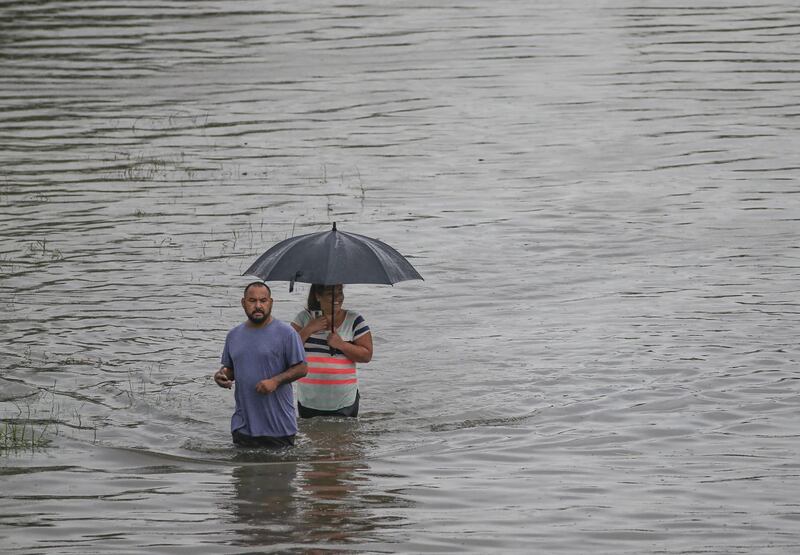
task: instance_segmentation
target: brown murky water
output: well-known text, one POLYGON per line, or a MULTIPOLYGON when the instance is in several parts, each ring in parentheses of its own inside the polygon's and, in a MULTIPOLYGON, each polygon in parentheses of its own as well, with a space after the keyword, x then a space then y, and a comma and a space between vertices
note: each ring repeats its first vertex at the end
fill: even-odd
MULTIPOLYGON (((5 448, 0 455, 0 541, 6 553, 233 553, 292 552, 489 553, 796 553, 800 546, 798 323, 800 201, 798 175, 800 8, 788 2, 464 2, 452 4, 206 1, 107 2, 77 0, 0 3, 0 426, 32 429, 51 443, 45 448, 5 448), (241 273, 265 248, 290 235, 324 230, 335 220, 341 229, 379 237, 407 255, 427 280, 389 287, 348 286, 346 304, 364 313, 375 333, 376 358, 361 368, 362 414, 357 422, 302 422, 298 447, 283 454, 234 451, 228 437, 232 397, 211 382, 226 331, 240 320, 241 273)), ((306 289, 274 283, 276 316, 289 320, 301 306, 306 289)))

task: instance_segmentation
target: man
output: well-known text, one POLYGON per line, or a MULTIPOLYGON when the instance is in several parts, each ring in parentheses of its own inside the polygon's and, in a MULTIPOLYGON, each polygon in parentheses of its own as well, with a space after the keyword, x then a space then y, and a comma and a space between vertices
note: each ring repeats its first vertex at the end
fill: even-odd
POLYGON ((214 375, 215 382, 221 387, 230 389, 235 379, 235 410, 231 420, 231 431, 234 444, 244 446, 261 446, 280 447, 293 445, 297 427, 293 393, 291 383, 307 374, 304 349, 299 336, 291 326, 273 318, 271 312, 273 302, 269 287, 262 282, 253 282, 246 287, 241 302, 248 319, 228 332, 221 360, 222 366, 214 375))

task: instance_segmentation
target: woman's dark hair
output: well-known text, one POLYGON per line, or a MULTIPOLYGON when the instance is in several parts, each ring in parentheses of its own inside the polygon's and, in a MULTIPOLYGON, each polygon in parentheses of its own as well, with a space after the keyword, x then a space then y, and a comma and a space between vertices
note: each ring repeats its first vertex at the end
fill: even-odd
POLYGON ((307 302, 307 309, 310 311, 321 310, 321 308, 317 295, 323 293, 327 285, 321 284, 312 284, 309 291, 307 302))

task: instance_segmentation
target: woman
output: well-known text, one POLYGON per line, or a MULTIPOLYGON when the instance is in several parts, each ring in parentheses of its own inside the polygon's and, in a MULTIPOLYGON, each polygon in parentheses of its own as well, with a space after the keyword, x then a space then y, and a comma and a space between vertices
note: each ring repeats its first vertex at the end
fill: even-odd
POLYGON ((342 416, 355 417, 358 413, 360 396, 357 383, 356 363, 370 362, 373 352, 372 336, 368 325, 358 312, 342 309, 344 297, 342 285, 328 286, 313 283, 309 292, 306 309, 300 312, 290 324, 299 333, 304 344, 309 374, 297 381, 298 405, 300 418, 310 418, 316 416, 342 416), (332 320, 335 331, 331 332, 332 320))

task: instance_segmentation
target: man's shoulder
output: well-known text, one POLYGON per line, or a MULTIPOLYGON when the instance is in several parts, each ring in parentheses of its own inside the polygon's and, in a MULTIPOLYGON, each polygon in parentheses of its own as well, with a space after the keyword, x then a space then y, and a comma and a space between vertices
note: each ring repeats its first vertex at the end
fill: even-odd
POLYGON ((229 337, 238 333, 247 325, 243 322, 231 328, 227 333, 228 338, 229 337))
POLYGON ((281 342, 284 346, 293 345, 302 348, 302 342, 300 337, 296 330, 291 325, 284 321, 276 319, 269 325, 269 333, 273 341, 281 342))
POLYGON ((282 337, 288 336, 297 333, 293 327, 288 323, 282 320, 273 317, 272 321, 262 329, 265 334, 282 337))
POLYGON ((275 327, 275 330, 284 333, 295 332, 294 328, 292 328, 290 324, 282 320, 278 319, 274 319, 272 323, 275 327))
POLYGON ((248 326, 247 322, 241 323, 230 329, 227 335, 229 337, 238 335, 249 330, 256 332, 257 334, 276 335, 283 336, 297 333, 296 332, 293 327, 288 323, 273 317, 272 321, 265 326, 253 327, 248 326))

